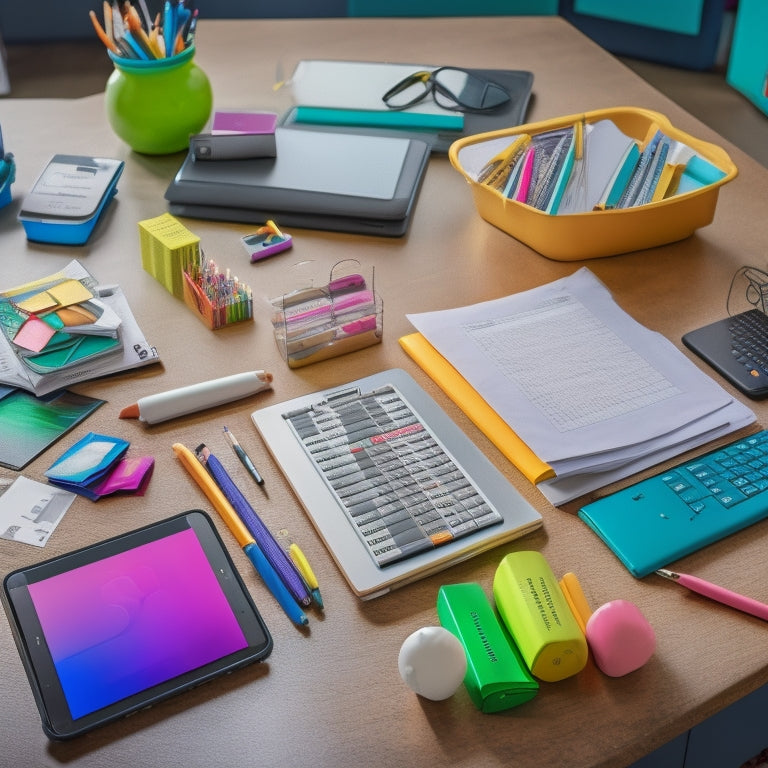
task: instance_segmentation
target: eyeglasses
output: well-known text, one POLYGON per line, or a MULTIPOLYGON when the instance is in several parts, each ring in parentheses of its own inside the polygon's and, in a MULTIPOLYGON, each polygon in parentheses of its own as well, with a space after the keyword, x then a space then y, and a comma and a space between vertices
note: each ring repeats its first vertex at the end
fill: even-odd
POLYGON ((511 96, 504 88, 497 84, 461 69, 450 67, 442 67, 432 71, 420 71, 408 76, 394 86, 383 95, 382 99, 390 109, 399 110, 409 108, 432 94, 436 103, 445 109, 476 112, 491 110, 509 101, 511 96))

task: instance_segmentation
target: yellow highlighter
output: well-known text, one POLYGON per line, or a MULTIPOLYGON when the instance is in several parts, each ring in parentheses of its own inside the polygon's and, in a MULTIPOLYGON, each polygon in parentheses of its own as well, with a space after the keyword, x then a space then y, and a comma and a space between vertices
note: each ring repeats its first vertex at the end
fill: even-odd
POLYGON ((531 141, 531 137, 525 133, 514 139, 507 147, 496 154, 478 173, 477 182, 499 190, 503 189, 515 164, 524 154, 531 141))
POLYGON ((321 610, 325 607, 321 596, 317 579, 306 557, 297 544, 292 543, 289 548, 288 552, 291 559, 295 565, 316 603, 321 610))
POLYGON ((537 551, 511 552, 503 558, 494 575, 493 592, 498 611, 532 674, 542 680, 549 682, 559 681, 576 674, 585 667, 588 657, 587 641, 567 601, 544 556, 537 551))

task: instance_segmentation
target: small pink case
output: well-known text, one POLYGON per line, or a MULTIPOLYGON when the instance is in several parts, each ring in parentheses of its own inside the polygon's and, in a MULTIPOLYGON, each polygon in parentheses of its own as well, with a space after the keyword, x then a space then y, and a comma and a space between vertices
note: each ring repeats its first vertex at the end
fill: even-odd
POLYGON ((656 640, 654 630, 640 610, 634 603, 621 599, 608 602, 592 612, 577 576, 569 572, 562 577, 560 584, 569 606, 584 632, 595 662, 599 669, 609 676, 618 677, 625 675, 643 666, 655 651, 656 640))
POLYGON ((613 677, 623 676, 643 666, 650 658, 655 651, 656 640, 654 631, 638 607, 634 603, 619 599, 604 604, 593 613, 586 624, 586 637, 597 665, 606 674, 613 677))
POLYGON ((123 458, 105 480, 92 491, 97 495, 102 496, 120 492, 143 496, 154 468, 154 458, 150 456, 143 456, 134 458, 123 458))

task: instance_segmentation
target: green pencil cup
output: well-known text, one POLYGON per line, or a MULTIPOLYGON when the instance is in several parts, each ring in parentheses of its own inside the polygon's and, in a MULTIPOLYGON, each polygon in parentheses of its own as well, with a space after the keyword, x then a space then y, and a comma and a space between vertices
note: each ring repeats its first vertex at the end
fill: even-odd
POLYGON ((210 116, 213 101, 210 83, 204 71, 193 62, 195 47, 191 46, 172 57, 149 60, 129 59, 109 54, 115 68, 108 80, 105 91, 105 101, 108 120, 114 132, 134 150, 141 153, 155 155, 174 153, 188 148, 190 135, 200 132, 210 116))

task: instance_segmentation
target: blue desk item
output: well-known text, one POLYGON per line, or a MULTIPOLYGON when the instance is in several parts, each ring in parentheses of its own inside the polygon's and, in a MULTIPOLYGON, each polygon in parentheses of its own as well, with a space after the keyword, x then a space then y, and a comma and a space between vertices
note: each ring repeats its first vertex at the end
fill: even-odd
POLYGON ((694 70, 708 70, 715 64, 722 31, 725 3, 721 0, 689 0, 683 4, 658 1, 640 3, 629 0, 560 0, 559 14, 598 44, 615 55, 643 59, 694 70))
POLYGON ((768 47, 765 43, 766 39, 765 30, 768 23, 768 4, 759 0, 741 0, 738 8, 726 76, 727 83, 740 92, 763 112, 768 114, 768 47))
POLYGON ((654 475, 587 504, 577 514, 605 543, 635 577, 641 578, 765 518, 768 514, 765 497, 768 482, 754 470, 756 463, 768 459, 768 431, 761 431, 654 475))
POLYGON ((13 153, 6 153, 0 157, 0 209, 10 203, 12 198, 11 190, 11 186, 15 179, 15 163, 13 153))
POLYGON ((13 153, 5 153, 1 129, 0 127, 0 208, 9 204, 11 200, 11 185, 15 180, 15 165, 13 153))
POLYGON ((53 156, 23 202, 18 218, 24 227, 28 240, 46 243, 69 245, 82 245, 88 240, 96 224, 117 191, 117 182, 124 168, 124 162, 112 159, 58 154, 53 156), (71 193, 76 187, 76 194, 71 193))

